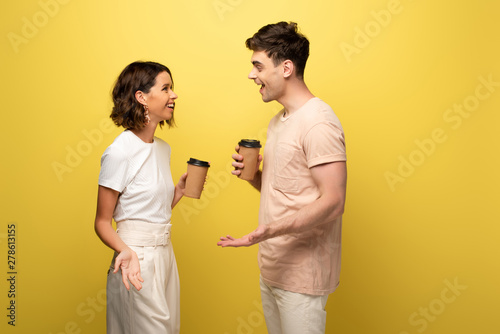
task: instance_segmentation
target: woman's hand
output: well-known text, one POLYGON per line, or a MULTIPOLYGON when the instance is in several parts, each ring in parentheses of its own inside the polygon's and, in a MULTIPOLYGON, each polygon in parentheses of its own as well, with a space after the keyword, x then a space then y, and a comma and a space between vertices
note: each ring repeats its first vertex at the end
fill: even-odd
POLYGON ((174 196, 171 207, 173 209, 175 206, 180 200, 184 195, 186 184, 187 173, 184 173, 180 178, 176 186, 175 185, 174 196))
POLYGON ((115 259, 115 265, 113 273, 117 273, 119 269, 121 269, 122 275, 122 280, 127 290, 130 290, 129 282, 139 291, 142 287, 143 278, 141 277, 140 270, 140 266, 138 258, 136 253, 132 249, 128 248, 119 253, 119 254, 115 259))
POLYGON ((176 187, 177 188, 184 193, 185 188, 186 184, 187 173, 184 173, 180 178, 176 187))

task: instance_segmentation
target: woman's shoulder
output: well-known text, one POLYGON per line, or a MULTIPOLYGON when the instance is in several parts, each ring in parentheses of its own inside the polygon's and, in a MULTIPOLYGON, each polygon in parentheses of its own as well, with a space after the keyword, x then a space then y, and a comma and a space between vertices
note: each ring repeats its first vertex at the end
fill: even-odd
POLYGON ((121 147, 126 147, 130 146, 133 142, 134 137, 133 139, 134 134, 129 130, 124 130, 123 132, 118 135, 110 146, 121 147))
POLYGON ((161 148, 161 149, 165 149, 169 151, 171 150, 170 146, 167 142, 160 138, 155 136, 154 139, 155 142, 157 146, 161 148))
POLYGON ((128 131, 124 131, 119 135, 117 136, 111 144, 107 147, 102 156, 102 159, 106 159, 104 158, 115 160, 127 160, 127 152, 130 151, 126 149, 130 146, 130 139, 128 131))

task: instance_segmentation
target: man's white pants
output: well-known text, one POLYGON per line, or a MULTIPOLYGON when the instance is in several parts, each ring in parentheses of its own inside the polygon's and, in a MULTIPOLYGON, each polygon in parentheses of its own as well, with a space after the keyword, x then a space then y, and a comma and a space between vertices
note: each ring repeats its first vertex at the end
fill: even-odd
POLYGON ((170 240, 170 230, 171 224, 156 224, 133 221, 125 221, 117 223, 117 232, 120 237, 138 256, 140 264, 141 275, 144 280, 142 288, 139 292, 130 283, 130 291, 127 291, 122 281, 121 269, 113 275, 115 255, 111 264, 107 284, 107 334, 114 334, 178 334, 180 330, 180 290, 178 272, 174 253, 170 240))
POLYGON ((326 313, 325 309, 328 297, 328 295, 322 296, 309 295, 283 290, 275 287, 271 287, 265 284, 261 277, 260 282, 262 303, 267 327, 269 334, 324 334, 326 325, 326 313))

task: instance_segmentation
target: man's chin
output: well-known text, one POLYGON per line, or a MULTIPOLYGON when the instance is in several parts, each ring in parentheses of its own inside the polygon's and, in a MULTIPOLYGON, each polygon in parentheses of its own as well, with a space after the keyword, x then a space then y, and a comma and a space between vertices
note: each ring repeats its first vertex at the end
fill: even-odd
POLYGON ((267 103, 272 101, 272 99, 270 99, 264 96, 262 96, 262 98, 263 102, 267 103))

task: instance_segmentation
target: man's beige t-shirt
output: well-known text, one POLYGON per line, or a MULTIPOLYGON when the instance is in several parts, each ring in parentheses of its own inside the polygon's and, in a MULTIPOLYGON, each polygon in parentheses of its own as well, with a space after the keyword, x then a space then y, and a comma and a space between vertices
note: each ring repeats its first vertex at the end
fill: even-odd
MULTIPOLYGON (((315 201, 320 195, 319 190, 312 177, 309 169, 318 165, 346 160, 344 133, 339 120, 330 107, 320 99, 316 97, 306 102, 303 106, 288 117, 283 117, 283 109, 270 121, 264 153, 259 218, 259 224, 268 224, 294 214, 302 208, 315 201)), ((323 224, 306 232, 290 234, 270 239, 260 243, 258 259, 262 278, 266 284, 289 291, 314 295, 325 295, 334 291, 339 282, 341 252, 341 217, 334 222, 323 224)))

